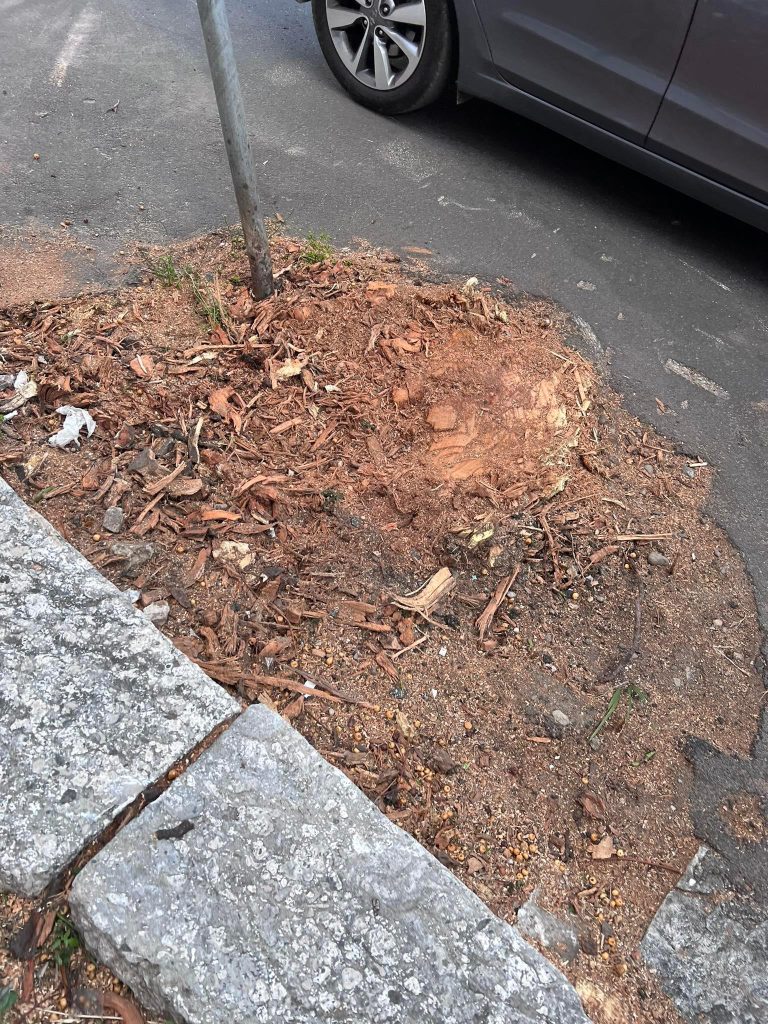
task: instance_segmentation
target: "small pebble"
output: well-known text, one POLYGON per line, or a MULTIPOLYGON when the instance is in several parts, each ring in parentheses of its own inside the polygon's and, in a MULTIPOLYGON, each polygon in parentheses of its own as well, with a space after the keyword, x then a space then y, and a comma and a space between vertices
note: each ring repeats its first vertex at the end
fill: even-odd
POLYGON ((564 728, 571 724, 570 719, 561 709, 556 709, 552 711, 551 717, 557 724, 564 728))
POLYGON ((651 565, 659 567, 669 567, 671 563, 670 559, 661 552, 654 550, 648 554, 648 561, 651 565))
POLYGON ((123 510, 118 506, 112 506, 106 510, 103 519, 103 529, 114 534, 121 532, 124 526, 125 516, 123 510))
POLYGON ((721 628, 723 625, 723 620, 719 619, 714 619, 712 623, 713 627, 717 628, 721 628))
POLYGON ((170 611, 170 607, 167 601, 157 601, 146 606, 143 611, 146 616, 151 622, 157 626, 162 626, 167 622, 170 611))

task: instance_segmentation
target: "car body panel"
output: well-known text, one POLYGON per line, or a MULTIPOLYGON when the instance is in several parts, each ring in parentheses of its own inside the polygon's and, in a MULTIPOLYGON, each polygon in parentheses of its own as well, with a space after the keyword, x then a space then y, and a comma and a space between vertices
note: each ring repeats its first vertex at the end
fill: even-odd
POLYGON ((504 78, 514 86, 634 142, 642 143, 649 131, 676 66, 696 4, 694 0, 510 0, 477 0, 477 7, 490 41, 493 60, 504 78))
MULTIPOLYGON (((538 123, 617 162, 768 232, 768 203, 765 196, 765 176, 768 171, 768 46, 767 42, 768 0, 698 0, 699 9, 721 11, 727 20, 747 11, 759 44, 739 50, 736 32, 721 56, 730 63, 717 72, 729 82, 721 105, 713 94, 700 100, 712 109, 696 107, 690 95, 696 91, 706 94, 707 57, 687 48, 687 37, 679 54, 680 78, 674 72, 665 94, 659 97, 658 112, 648 137, 625 126, 621 132, 598 123, 598 116, 581 114, 508 81, 494 62, 488 35, 475 0, 451 0, 456 18, 458 49, 457 89, 460 96, 475 97, 498 105, 538 123), (727 151, 729 137, 736 142, 733 157, 727 151), (739 83, 739 66, 743 56, 745 79, 739 83), (703 136, 711 131, 719 136, 718 144, 703 136), (670 118, 680 118, 677 129, 670 118), (684 134, 687 151, 681 150, 684 134)), ((696 23, 696 32, 688 37, 696 42, 700 29, 696 23)), ((572 0, 574 7, 594 0, 572 0)), ((496 4, 519 2, 515 0, 492 0, 496 4)), ((538 11, 538 3, 529 0, 528 6, 538 11)), ((660 0, 663 8, 677 0, 660 0)))
POLYGON ((493 71, 484 71, 474 66, 461 68, 460 64, 460 87, 465 93, 498 105, 538 123, 588 148, 743 221, 768 233, 768 206, 754 199, 659 155, 640 145, 630 142, 510 85, 493 71))
MULTIPOLYGON (((738 183, 725 184, 714 177, 711 170, 684 165, 680 160, 648 145, 624 138, 525 90, 508 83, 494 64, 488 39, 475 0, 453 0, 458 25, 459 51, 457 86, 461 93, 491 102, 532 120, 584 146, 762 230, 768 232, 768 204, 742 190, 738 183)), ((768 50, 763 72, 751 86, 757 103, 764 112, 763 125, 768 117, 768 102, 763 101, 768 93, 768 50)), ((752 6, 759 12, 768 12, 768 0, 752 0, 752 6)), ((759 158, 763 167, 768 163, 768 150, 764 149, 759 158)))
POLYGON ((647 142, 650 150, 748 194, 763 202, 768 201, 768 0, 700 0, 680 60, 647 142))

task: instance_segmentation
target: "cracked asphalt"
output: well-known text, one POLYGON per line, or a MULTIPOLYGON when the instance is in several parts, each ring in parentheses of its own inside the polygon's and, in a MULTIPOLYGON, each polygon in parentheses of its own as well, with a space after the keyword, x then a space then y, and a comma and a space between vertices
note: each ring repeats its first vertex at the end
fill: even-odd
MULTIPOLYGON (((307 7, 288 0, 228 0, 265 213, 281 212, 292 232, 327 231, 338 245, 365 239, 397 250, 407 246, 428 247, 434 274, 509 280, 511 290, 552 297, 580 320, 573 342, 604 367, 630 410, 718 470, 710 510, 742 551, 755 587, 764 632, 768 623, 768 237, 504 111, 473 100, 390 121, 356 106, 341 92, 321 59, 307 7)), ((193 0, 0 0, 0 223, 7 229, 58 231, 61 220, 72 220, 71 232, 94 249, 96 264, 81 267, 82 277, 105 283, 114 272, 117 254, 132 243, 172 241, 232 223, 236 214, 193 0)), ((691 757, 701 764, 696 792, 702 837, 718 842, 709 817, 730 769, 721 756, 698 749, 691 757)), ((768 728, 747 767, 732 765, 739 777, 747 772, 768 804, 768 728)), ((764 871, 764 849, 754 867, 764 871)))

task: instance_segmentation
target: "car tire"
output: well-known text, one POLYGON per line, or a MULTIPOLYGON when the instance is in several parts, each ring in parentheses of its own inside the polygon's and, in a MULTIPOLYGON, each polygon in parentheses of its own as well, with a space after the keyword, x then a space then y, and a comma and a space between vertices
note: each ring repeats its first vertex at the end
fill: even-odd
MULTIPOLYGON (((402 83, 385 88, 377 88, 372 80, 369 84, 347 67, 334 40, 329 22, 329 0, 312 0, 314 24, 322 52, 333 74, 348 93, 359 103, 377 112, 388 115, 397 115, 413 111, 433 103, 442 95, 455 75, 456 34, 451 0, 422 0, 425 13, 424 34, 417 63, 402 83)), ((354 11, 357 0, 330 0, 340 6, 344 4, 354 11)), ((387 0, 369 0, 369 8, 380 10, 379 5, 387 0)), ((365 8, 362 1, 360 5, 362 18, 365 8)), ((389 0, 391 6, 396 10, 397 4, 389 0)), ((364 72, 370 78, 373 72, 364 72)))

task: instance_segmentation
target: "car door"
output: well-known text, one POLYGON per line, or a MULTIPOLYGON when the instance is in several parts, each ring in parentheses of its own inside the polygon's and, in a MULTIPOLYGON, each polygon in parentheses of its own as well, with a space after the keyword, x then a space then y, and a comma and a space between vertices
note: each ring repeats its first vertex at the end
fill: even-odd
POLYGON ((680 54, 697 0, 476 0, 495 65, 508 82, 565 110, 638 143, 645 141, 680 54))
POLYGON ((768 200, 768 0, 700 0, 680 60, 649 137, 648 148, 764 202, 768 200))

